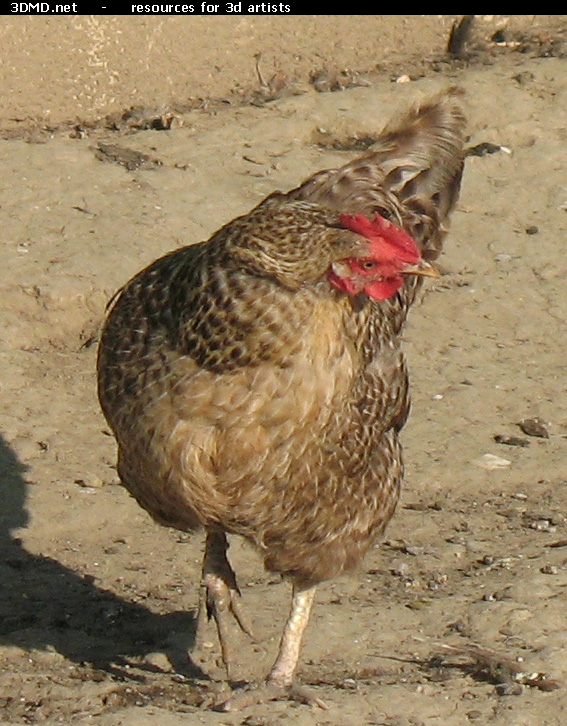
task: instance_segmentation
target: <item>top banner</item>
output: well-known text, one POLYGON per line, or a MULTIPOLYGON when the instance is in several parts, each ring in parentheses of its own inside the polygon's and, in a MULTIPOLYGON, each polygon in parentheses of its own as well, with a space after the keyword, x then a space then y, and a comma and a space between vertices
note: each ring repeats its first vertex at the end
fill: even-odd
MULTIPOLYGON (((256 3, 244 0, 232 2, 154 3, 134 3, 117 5, 113 3, 106 3, 102 0, 100 3, 88 2, 59 3, 47 2, 13 2, 9 3, 10 14, 37 15, 106 15, 110 14, 123 15, 267 15, 305 14, 297 13, 293 3, 275 2, 266 2, 256 3)), ((301 4, 301 9, 306 10, 305 4, 301 4)))

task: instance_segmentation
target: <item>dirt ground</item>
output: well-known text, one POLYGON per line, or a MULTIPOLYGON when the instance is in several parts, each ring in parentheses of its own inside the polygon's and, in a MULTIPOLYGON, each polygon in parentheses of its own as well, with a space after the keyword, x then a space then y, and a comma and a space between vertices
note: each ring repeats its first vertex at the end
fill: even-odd
MULTIPOLYGON (((159 98, 159 73, 174 73, 147 59, 149 77, 135 61, 135 46, 124 41, 131 82, 103 82, 94 63, 91 78, 70 56, 68 74, 56 74, 58 54, 73 44, 62 23, 93 28, 93 19, 6 19, 3 38, 15 70, 4 77, 0 121, 0 217, 2 228, 0 379, 0 723, 182 726, 186 724, 262 726, 459 726, 470 723, 500 726, 559 726, 567 723, 567 535, 566 290, 567 178, 565 171, 567 100, 567 16, 481 17, 459 59, 444 53, 452 16, 379 16, 366 20, 342 15, 343 56, 334 55, 339 37, 331 15, 299 18, 238 20, 259 42, 245 44, 223 19, 194 19, 211 40, 205 52, 226 54, 214 80, 198 69, 212 68, 209 55, 196 64, 193 94, 182 71, 159 98), (443 276, 432 284, 412 314, 406 344, 413 385, 413 413, 404 434, 407 472, 402 502, 382 544, 376 546, 357 574, 321 586, 303 651, 299 677, 328 704, 328 710, 278 701, 228 715, 206 709, 223 682, 212 630, 210 656, 191 664, 186 655, 193 641, 202 540, 156 526, 117 483, 114 445, 99 410, 95 390, 96 341, 108 297, 134 273, 168 249, 202 239, 275 189, 287 189, 314 171, 345 162, 360 139, 377 132, 394 111, 451 83, 467 89, 470 145, 490 153, 468 156, 462 193, 442 262, 443 276), (96 90, 96 103, 72 93, 76 84, 96 90), (384 27, 386 46, 368 24, 384 27), (36 88, 42 62, 47 74, 45 83, 36 88), (253 54, 261 50, 259 80, 253 54)), ((239 666, 243 681, 262 677, 273 660, 289 598, 289 585, 265 574, 256 555, 236 540, 230 548, 247 607, 262 638, 255 644, 242 637, 239 666)), ((178 43, 171 18, 134 19, 167 50, 178 43)), ((100 36, 99 59, 109 49, 100 36)))

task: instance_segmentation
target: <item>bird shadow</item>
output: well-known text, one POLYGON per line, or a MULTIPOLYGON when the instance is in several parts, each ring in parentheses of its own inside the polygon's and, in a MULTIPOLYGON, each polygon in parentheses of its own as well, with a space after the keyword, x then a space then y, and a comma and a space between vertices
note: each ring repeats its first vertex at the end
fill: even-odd
MULTIPOLYGON (((141 603, 132 602, 96 585, 93 578, 76 572, 50 557, 28 552, 14 532, 29 525, 30 518, 26 506, 27 493, 26 468, 0 434, 0 644, 17 646, 25 650, 55 650, 73 662, 103 670, 121 678, 132 678, 129 659, 142 657, 152 652, 161 651, 166 655, 174 670, 184 677, 209 680, 207 676, 187 653, 194 646, 196 622, 193 612, 174 612, 162 615, 154 613, 141 603)), ((148 670, 157 670, 148 664, 148 670)))

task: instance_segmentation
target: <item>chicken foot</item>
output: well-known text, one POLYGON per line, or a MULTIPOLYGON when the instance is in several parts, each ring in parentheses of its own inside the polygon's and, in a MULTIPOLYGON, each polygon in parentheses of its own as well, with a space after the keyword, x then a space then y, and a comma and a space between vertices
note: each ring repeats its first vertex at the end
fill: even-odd
POLYGON ((285 625, 277 658, 266 680, 261 684, 236 693, 218 707, 221 711, 229 712, 239 710, 248 706, 283 698, 309 704, 315 704, 326 709, 325 704, 302 687, 294 684, 293 678, 298 662, 302 640, 309 618, 316 589, 315 587, 303 588, 294 585, 292 597, 291 612, 285 625))
POLYGON ((235 574, 227 558, 228 543, 225 533, 211 531, 207 533, 202 572, 202 579, 195 642, 195 648, 200 649, 203 643, 207 622, 212 616, 215 620, 223 660, 229 680, 233 680, 234 656, 230 633, 231 616, 235 619, 241 630, 253 639, 255 638, 243 612, 235 574))

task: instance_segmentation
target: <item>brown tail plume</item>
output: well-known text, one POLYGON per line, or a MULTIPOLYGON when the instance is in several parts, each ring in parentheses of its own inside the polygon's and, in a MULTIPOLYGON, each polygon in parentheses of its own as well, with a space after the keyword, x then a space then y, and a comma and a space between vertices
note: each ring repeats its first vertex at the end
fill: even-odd
POLYGON ((289 194, 293 197, 333 207, 343 212, 371 214, 376 212, 389 214, 407 229, 421 246, 426 259, 433 259, 438 256, 445 233, 445 223, 458 198, 463 165, 463 149, 465 129, 465 119, 461 102, 463 90, 452 87, 437 96, 423 102, 395 121, 387 125, 370 151, 338 169, 320 172, 289 194))

